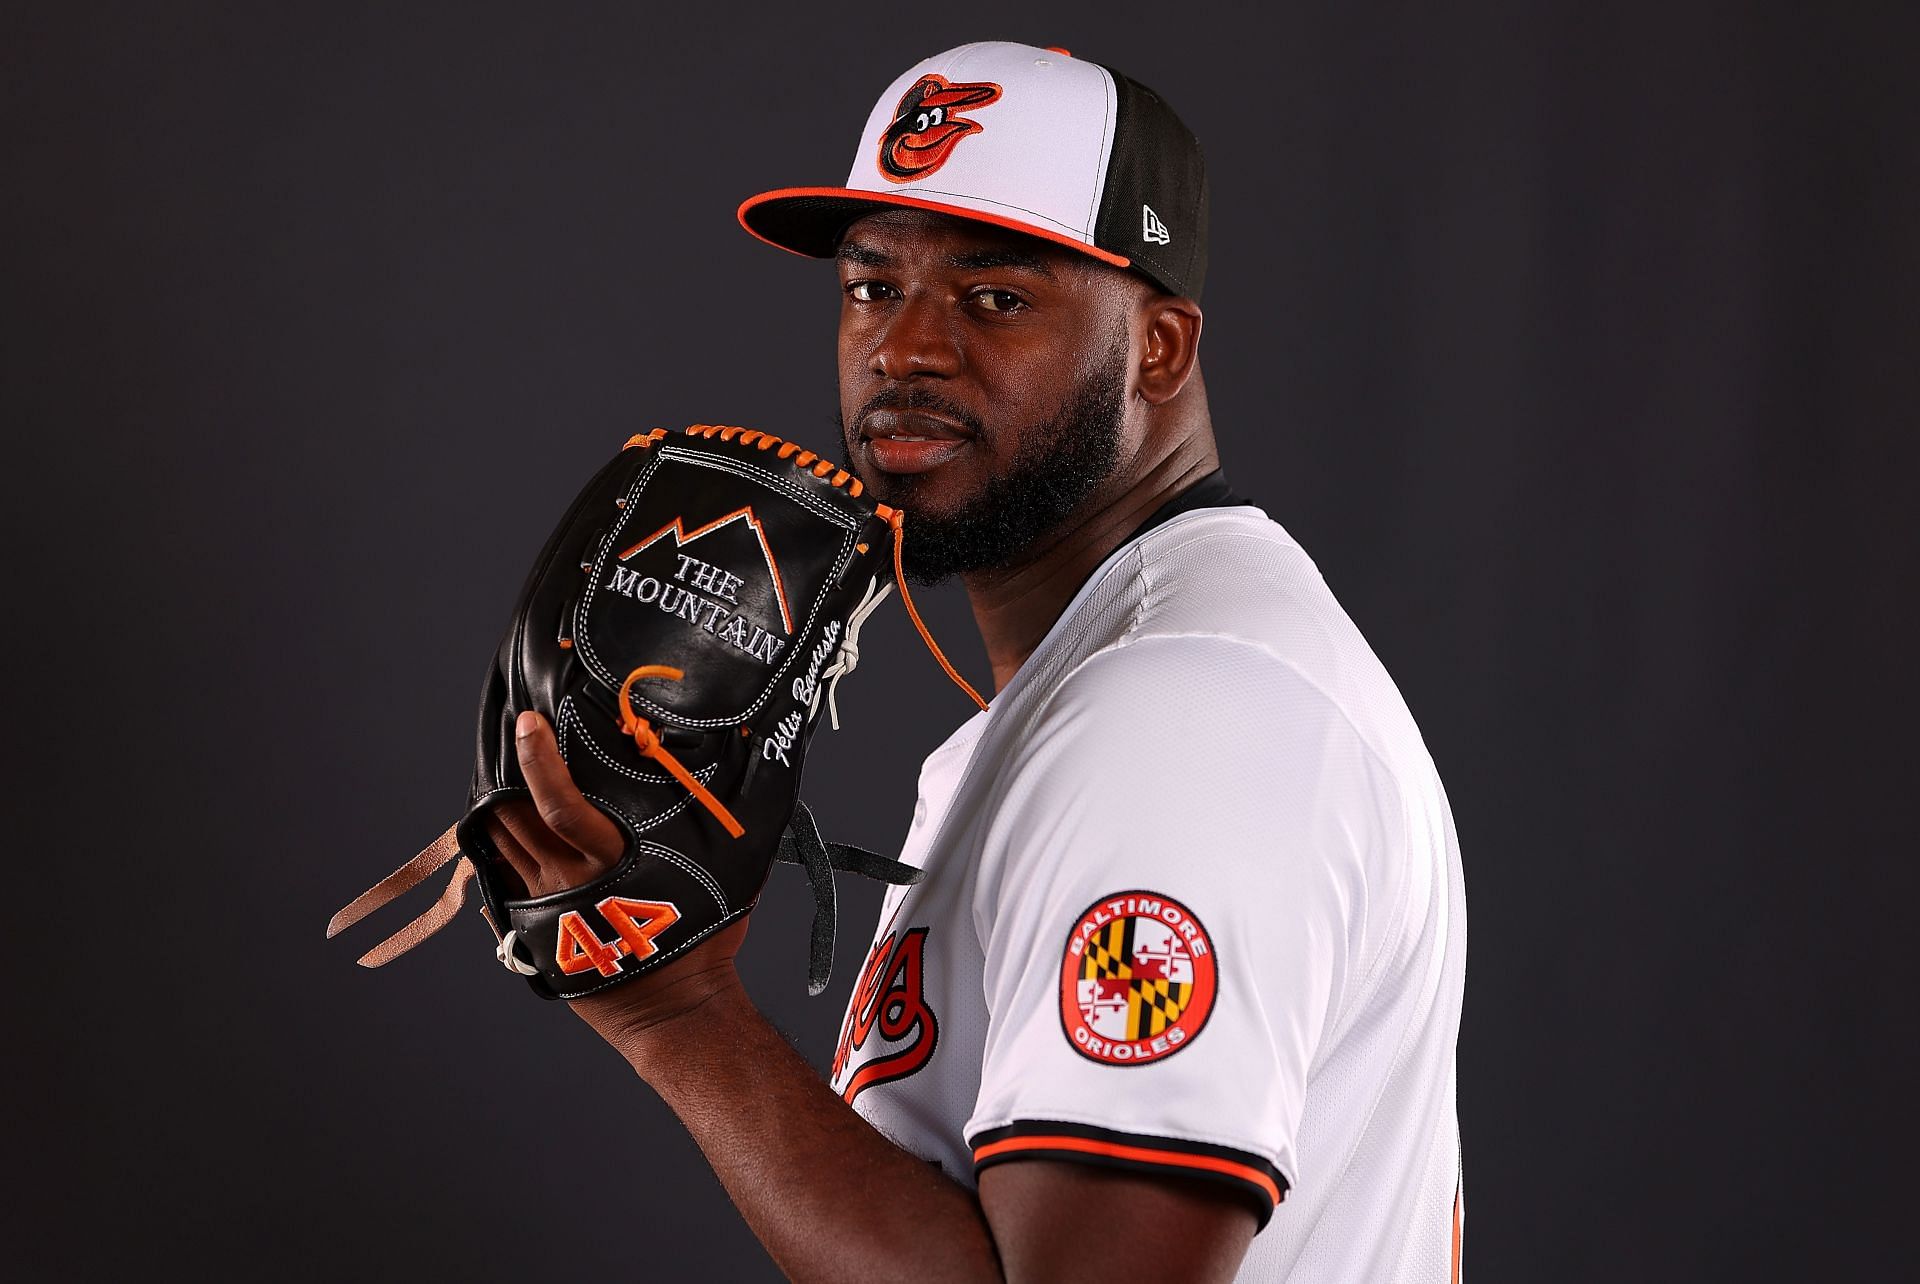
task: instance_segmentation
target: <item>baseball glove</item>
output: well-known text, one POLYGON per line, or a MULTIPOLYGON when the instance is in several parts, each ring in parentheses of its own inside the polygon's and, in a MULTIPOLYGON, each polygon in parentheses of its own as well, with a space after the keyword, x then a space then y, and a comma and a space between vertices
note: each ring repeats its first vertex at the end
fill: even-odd
MULTIPOLYGON (((482 691, 473 784, 465 815, 433 844, 333 917, 330 938, 457 859, 452 881, 434 907, 359 960, 381 966, 440 930, 463 906, 468 882, 477 882, 500 960, 546 998, 578 998, 657 968, 753 908, 776 859, 794 861, 806 871, 816 899, 808 989, 824 990, 832 961, 835 868, 899 884, 918 880, 918 870, 869 852, 823 841, 798 792, 805 751, 823 704, 838 726, 834 689, 857 662, 859 627, 899 579, 902 513, 862 498, 860 480, 790 442, 743 428, 698 425, 677 436, 661 430, 633 437, 576 498, 532 568, 482 691), (505 800, 530 796, 515 752, 515 717, 530 708, 547 717, 574 781, 623 831, 626 849, 613 869, 581 887, 530 899, 487 833, 486 814, 505 800)), ((943 669, 985 707, 927 638, 943 669)), ((903 585, 902 600, 926 637, 903 585)))

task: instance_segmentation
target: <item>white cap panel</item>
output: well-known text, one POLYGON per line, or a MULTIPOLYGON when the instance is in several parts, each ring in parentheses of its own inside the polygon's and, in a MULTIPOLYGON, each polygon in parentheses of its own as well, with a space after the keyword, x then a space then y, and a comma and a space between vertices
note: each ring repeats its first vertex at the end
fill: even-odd
POLYGON ((983 42, 962 46, 923 61, 896 79, 872 108, 846 187, 949 204, 1045 228, 1091 245, 1116 126, 1117 94, 1110 74, 1097 65, 1034 46, 1005 42, 983 42), (908 92, 927 77, 938 77, 945 87, 937 88, 896 128, 908 92))

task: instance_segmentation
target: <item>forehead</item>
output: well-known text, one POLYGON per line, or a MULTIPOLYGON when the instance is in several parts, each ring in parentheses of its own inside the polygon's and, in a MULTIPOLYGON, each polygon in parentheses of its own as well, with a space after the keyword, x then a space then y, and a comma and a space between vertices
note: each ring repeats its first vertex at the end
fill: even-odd
POLYGON ((1062 281, 1079 280, 1089 268, 1100 266, 1087 257, 1018 232, 931 211, 896 209, 867 214, 849 225, 838 242, 837 258, 856 265, 885 263, 902 266, 968 268, 1006 267, 1023 269, 1062 281))

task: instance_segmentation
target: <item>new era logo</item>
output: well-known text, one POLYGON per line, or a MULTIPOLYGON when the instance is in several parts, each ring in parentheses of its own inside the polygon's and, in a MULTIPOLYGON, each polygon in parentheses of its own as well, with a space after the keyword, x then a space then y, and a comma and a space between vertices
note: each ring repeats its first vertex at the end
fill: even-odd
POLYGON ((1150 243, 1165 245, 1170 243, 1170 235, 1166 227, 1150 206, 1142 205, 1142 238, 1150 243))

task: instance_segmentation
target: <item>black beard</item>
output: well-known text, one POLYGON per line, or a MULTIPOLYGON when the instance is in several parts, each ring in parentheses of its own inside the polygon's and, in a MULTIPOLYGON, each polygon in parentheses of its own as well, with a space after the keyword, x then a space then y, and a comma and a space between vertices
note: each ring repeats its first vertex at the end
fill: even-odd
POLYGON ((949 515, 931 515, 913 508, 917 478, 891 478, 887 500, 909 511, 901 560, 908 577, 916 585, 932 586, 955 574, 1003 567, 1018 559, 1043 537, 1062 526, 1091 494, 1114 474, 1118 461, 1128 347, 1123 336, 1104 362, 1076 385, 1064 406, 1050 422, 1027 430, 1005 473, 990 479, 973 501, 949 515))

